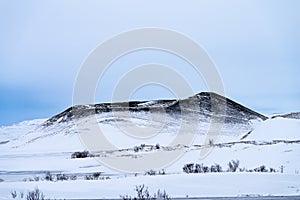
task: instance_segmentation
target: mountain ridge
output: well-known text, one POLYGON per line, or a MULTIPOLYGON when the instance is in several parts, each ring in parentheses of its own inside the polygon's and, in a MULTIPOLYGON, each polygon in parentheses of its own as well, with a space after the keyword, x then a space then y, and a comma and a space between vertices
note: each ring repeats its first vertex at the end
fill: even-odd
POLYGON ((280 117, 283 118, 298 119, 300 119, 300 112, 291 112, 293 113, 281 114, 275 115, 271 117, 272 119, 280 117))
POLYGON ((76 118, 80 118, 95 114, 108 113, 113 111, 148 112, 155 112, 155 110, 164 109, 166 113, 177 118, 184 109, 189 109, 192 104, 199 106, 196 110, 188 110, 195 113, 194 114, 198 113, 200 118, 206 118, 217 117, 221 119, 225 117, 225 121, 229 121, 233 123, 246 123, 250 120, 254 119, 265 120, 269 118, 240 104, 228 98, 212 92, 201 92, 185 99, 170 99, 166 100, 162 99, 158 100, 142 101, 117 102, 113 103, 102 103, 83 105, 75 105, 70 107, 64 111, 52 117, 45 122, 42 126, 50 126, 56 123, 61 123, 70 121, 76 118), (218 107, 221 107, 221 111, 220 116, 213 116, 218 113, 214 113, 213 106, 216 106, 216 110, 219 112, 218 107), (198 110, 201 112, 197 112, 198 110))

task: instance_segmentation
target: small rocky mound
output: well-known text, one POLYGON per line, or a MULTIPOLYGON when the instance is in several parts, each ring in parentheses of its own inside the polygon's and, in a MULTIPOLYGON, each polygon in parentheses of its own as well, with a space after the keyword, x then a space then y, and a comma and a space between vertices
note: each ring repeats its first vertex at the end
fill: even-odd
POLYGON ((293 113, 278 115, 272 116, 271 118, 273 119, 278 117, 285 118, 296 119, 300 119, 300 112, 293 112, 293 113))

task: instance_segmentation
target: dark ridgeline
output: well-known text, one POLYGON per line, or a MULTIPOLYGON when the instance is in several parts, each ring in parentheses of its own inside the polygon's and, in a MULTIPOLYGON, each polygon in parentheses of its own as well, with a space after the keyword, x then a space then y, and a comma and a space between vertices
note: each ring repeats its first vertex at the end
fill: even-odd
POLYGON ((270 118, 273 118, 271 119, 280 117, 283 118, 298 119, 300 119, 300 112, 295 112, 287 114, 275 115, 270 118))
POLYGON ((180 117, 181 113, 184 109, 191 114, 192 118, 196 116, 203 121, 208 121, 212 117, 226 123, 241 123, 239 124, 249 123, 249 120, 256 119, 264 120, 268 119, 267 117, 249 109, 229 99, 215 93, 209 92, 202 92, 186 99, 178 100, 165 100, 143 101, 136 101, 112 103, 105 103, 85 105, 77 105, 69 108, 63 112, 52 117, 43 124, 44 127, 50 126, 56 123, 61 123, 70 121, 76 118, 80 118, 95 114, 110 113, 113 109, 113 111, 150 112, 154 112, 158 110, 164 109, 166 113, 175 118, 180 117))

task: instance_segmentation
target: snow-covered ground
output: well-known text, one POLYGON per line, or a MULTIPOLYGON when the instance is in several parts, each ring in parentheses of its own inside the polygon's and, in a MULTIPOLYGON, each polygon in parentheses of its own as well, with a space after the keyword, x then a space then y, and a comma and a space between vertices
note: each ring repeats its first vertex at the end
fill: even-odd
POLYGON ((244 196, 250 195, 255 196, 262 195, 267 196, 274 195, 278 196, 283 195, 299 195, 300 185, 299 176, 284 174, 279 174, 275 175, 263 173, 258 173, 254 174, 248 173, 224 173, 220 174, 217 173, 213 174, 181 174, 158 176, 153 176, 131 177, 106 180, 94 180, 86 181, 86 180, 51 182, 44 181, 40 182, 29 182, 1 183, 0 192, 2 198, 9 198, 9 191, 15 190, 26 193, 27 191, 37 187, 48 197, 59 199, 68 198, 79 199, 77 198, 88 199, 98 198, 103 199, 120 198, 121 195, 126 195, 135 196, 134 189, 136 185, 144 184, 149 187, 150 194, 154 193, 159 189, 166 190, 171 197, 221 197, 244 196))
MULTIPOLYGON (((56 130, 42 129, 40 125, 45 121, 43 120, 29 121, 7 127, 0 127, 0 179, 4 180, 0 184, 0 197, 10 199, 10 191, 26 192, 37 187, 41 189, 47 197, 56 198, 119 198, 121 194, 134 196, 134 186, 144 184, 149 187, 150 192, 154 193, 158 189, 165 189, 170 196, 175 197, 233 196, 256 195, 300 195, 300 120, 293 119, 278 118, 253 122, 253 131, 241 140, 247 132, 236 133, 243 127, 225 127, 221 136, 209 144, 205 143, 206 135, 197 134, 191 146, 179 146, 168 151, 182 150, 184 154, 175 161, 163 167, 167 175, 158 175, 152 176, 141 173, 128 173, 111 169, 97 159, 91 157, 78 159, 71 159, 72 152, 85 150, 85 146, 82 142, 74 127, 59 125, 56 130), (219 163, 225 172, 217 173, 185 174, 182 169, 184 165, 189 163, 202 163, 207 166, 219 163), (46 171, 56 174, 60 173, 78 176, 77 180, 59 181, 23 181, 36 178, 43 179, 46 171), (226 172, 230 160, 239 160, 242 172, 226 172), (84 176, 100 171, 104 180, 84 180, 84 176), (248 172, 264 164, 268 168, 274 168, 277 172, 248 172), (205 158, 200 156, 201 150, 214 147, 205 158)), ((163 147, 168 145, 168 141, 175 137, 173 132, 177 126, 164 131, 162 135, 158 135, 148 140, 138 141, 127 137, 108 123, 101 126, 111 142, 115 142, 120 149, 124 148, 126 150, 105 154, 110 159, 126 156, 133 160, 137 156, 143 157, 152 152, 141 151, 137 152, 132 151, 133 147, 143 144, 155 145, 159 142, 161 149, 152 151, 165 151, 163 147)), ((204 128, 208 125, 202 124, 204 128)))

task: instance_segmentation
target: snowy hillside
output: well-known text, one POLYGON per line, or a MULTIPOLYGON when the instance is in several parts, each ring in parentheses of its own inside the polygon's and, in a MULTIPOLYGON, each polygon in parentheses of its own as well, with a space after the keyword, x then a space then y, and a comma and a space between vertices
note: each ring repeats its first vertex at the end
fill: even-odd
POLYGON ((254 195, 300 195, 300 120, 280 117, 271 119, 217 94, 204 92, 183 100, 157 100, 146 102, 105 103, 92 105, 75 106, 47 120, 34 120, 7 127, 0 127, 0 196, 9 199, 11 191, 27 191, 39 187, 47 197, 56 198, 118 198, 122 195, 133 195, 135 185, 145 184, 153 192, 159 189, 165 189, 171 197, 237 196, 254 195), (162 166, 152 167, 155 159, 143 166, 142 171, 128 171, 120 170, 124 165, 121 161, 119 170, 115 170, 106 163, 115 160, 130 161, 130 163, 157 154, 164 155, 163 159, 167 160, 175 152, 183 153, 171 162, 162 166), (89 149, 84 139, 93 129, 94 125, 100 128, 107 139, 118 148, 109 150, 100 145, 97 150, 89 149), (142 139, 123 133, 122 128, 129 130, 133 124, 143 130, 160 130, 153 134, 142 139), (192 138, 188 145, 182 140, 175 140, 179 137, 192 138), (237 167, 230 167, 229 162, 237 167), (201 156, 204 151, 206 156, 201 156), (183 130, 180 126, 186 126, 183 130))

